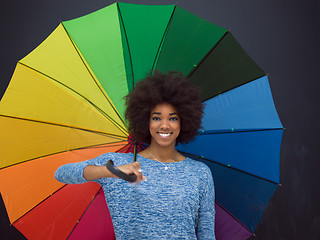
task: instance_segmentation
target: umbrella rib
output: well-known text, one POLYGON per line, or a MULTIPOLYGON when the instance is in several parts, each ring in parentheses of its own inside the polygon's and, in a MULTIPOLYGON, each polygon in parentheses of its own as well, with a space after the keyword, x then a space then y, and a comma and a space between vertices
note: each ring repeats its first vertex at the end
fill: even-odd
POLYGON ((69 238, 74 231, 77 226, 81 220, 92 204, 94 200, 95 200, 101 189, 101 186, 89 204, 79 219, 74 226, 70 233, 66 239, 70 239, 69 238))
MULTIPOLYGON (((101 143, 97 145, 90 145, 77 148, 69 149, 58 152, 51 153, 46 155, 39 156, 25 160, 22 161, 14 164, 8 165, 4 167, 0 168, 0 170, 3 169, 7 168, 20 164, 35 160, 46 157, 62 153, 66 152, 79 150, 84 149, 101 148, 103 148, 103 145, 111 144, 116 143, 120 143, 117 141, 115 142, 111 142, 101 143)), ((113 145, 109 147, 120 146, 124 145, 122 144, 120 144, 118 145, 113 145)))
POLYGON ((131 147, 133 144, 134 143, 131 143, 127 144, 121 148, 116 151, 117 152, 121 152, 123 149, 131 147))
POLYGON ((230 216, 236 221, 243 227, 253 235, 255 235, 251 230, 238 219, 231 213, 220 204, 219 202, 215 201, 215 205, 216 204, 222 209, 230 216))
MULTIPOLYGON (((121 143, 120 145, 120 141, 119 144, 107 143, 107 145, 105 145, 101 144, 88 147, 84 147, 76 149, 76 150, 87 149, 96 149, 101 148, 116 147, 124 146, 128 145, 127 141, 123 141, 122 145, 121 143), (113 145, 110 145, 111 144, 113 145)), ((114 143, 116 143, 115 141, 114 143)))
POLYGON ((218 132, 210 131, 201 131, 200 130, 199 135, 205 135, 220 134, 224 134, 239 133, 252 132, 269 131, 281 130, 285 130, 285 128, 268 128, 264 129, 254 129, 240 130, 242 129, 236 130, 232 129, 228 130, 222 130, 218 132))
POLYGON ((71 151, 85 149, 90 149, 99 148, 114 147, 119 147, 124 145, 125 146, 127 145, 127 141, 123 141, 123 143, 121 144, 117 144, 117 145, 113 143, 121 143, 119 142, 112 142, 104 143, 97 145, 87 146, 74 149, 70 150, 67 151, 71 151), (105 145, 111 145, 109 146, 103 146, 105 145))
POLYGON ((61 190, 63 188, 67 186, 67 184, 64 184, 63 186, 58 189, 50 195, 48 196, 37 204, 30 209, 22 215, 11 224, 13 225, 21 219, 30 212, 42 203, 48 199, 54 194, 61 190))
POLYGON ((265 181, 269 182, 276 185, 280 186, 281 184, 265 178, 258 176, 255 175, 244 171, 233 167, 231 166, 226 165, 216 161, 202 157, 189 153, 185 152, 179 150, 180 153, 184 155, 190 156, 192 158, 200 159, 205 161, 213 163, 227 168, 240 172, 245 174, 259 179, 265 181))
MULTIPOLYGON (((214 50, 222 41, 228 34, 232 34, 231 33, 230 31, 227 31, 219 40, 207 53, 193 69, 187 76, 187 78, 191 78, 191 77, 194 73, 199 67, 208 57, 214 50)), ((214 97, 224 93, 233 89, 241 86, 247 84, 247 83, 258 79, 266 75, 264 74, 246 82, 233 87, 229 89, 212 96, 206 99, 203 99, 203 102, 208 100, 214 97)))
MULTIPOLYGON (((45 201, 50 197, 56 193, 63 188, 67 186, 67 184, 64 184, 63 186, 58 189, 49 196, 44 199, 32 208, 25 213, 12 223, 12 225, 20 219, 22 218, 38 206, 45 201)), ((80 148, 76 149, 72 149, 74 150, 78 150, 86 148, 86 149, 95 148, 103 148, 103 147, 100 143, 100 145, 93 146, 80 148)), ((120 149, 122 149, 128 145, 129 144, 125 143, 123 144, 108 146, 104 146, 106 147, 110 147, 119 146, 126 145, 120 149)), ((83 214, 80 219, 81 219, 93 201, 99 192, 99 190, 91 202, 88 206, 86 210, 83 214)), ((34 160, 36 159, 34 159, 31 159, 29 160, 26 161, 34 160)), ((56 153, 52 154, 49 155, 51 155, 58 154, 56 153)), ((20 164, 24 162, 22 162, 18 163, 20 164)), ((113 143, 109 143, 107 144, 111 144, 113 143)), ((119 150, 115 151, 118 152, 119 150)), ((46 156, 41 156, 44 157, 46 156)), ((74 229, 73 227, 73 229, 72 232, 74 229)), ((70 234, 68 237, 69 238, 70 234)), ((15 163, 14 165, 16 165, 15 163)), ((12 164, 11 166, 13 166, 12 164)), ((9 167, 8 165, 7 167, 9 167)))
POLYGON ((40 71, 25 64, 20 62, 17 62, 20 64, 40 74, 45 76, 50 79, 54 81, 68 89, 78 95, 84 99, 89 103, 96 109, 106 118, 113 124, 122 132, 125 134, 126 134, 125 128, 124 130, 115 120, 114 120, 106 113, 92 102, 87 98, 81 94, 63 83, 40 71))
POLYGON ((175 12, 176 8, 177 5, 175 5, 169 20, 163 35, 159 46, 153 63, 150 74, 148 75, 152 75, 153 74, 159 57, 160 53, 161 50, 167 34, 169 26, 171 23, 173 16, 175 12))
POLYGON ((246 82, 235 86, 231 88, 224 91, 220 92, 217 94, 210 97, 206 99, 203 99, 202 102, 208 101, 209 100, 215 97, 225 93, 234 89, 240 87, 249 83, 250 82, 252 82, 262 77, 267 76, 269 75, 267 74, 263 75, 262 75, 250 80, 246 82))
POLYGON ((220 43, 227 35, 227 34, 231 32, 228 31, 224 33, 224 34, 216 43, 207 53, 200 61, 187 76, 189 79, 192 75, 199 67, 207 58, 212 52, 220 43))
POLYGON ((26 121, 39 123, 51 125, 68 128, 84 131, 100 135, 108 136, 108 137, 120 140, 124 140, 124 137, 119 135, 108 133, 102 132, 100 131, 87 129, 73 126, 65 125, 57 123, 54 123, 43 121, 31 119, 19 117, 6 115, 0 114, 0 117, 3 117, 16 119, 26 121))
POLYGON ((123 29, 124 33, 128 48, 128 52, 130 60, 131 71, 132 83, 132 87, 134 88, 135 81, 134 78, 133 68, 132 59, 129 43, 126 30, 125 27, 122 16, 119 5, 118 1, 116 6, 118 10, 122 26, 123 26, 123 29))
POLYGON ((62 22, 62 25, 67 35, 75 50, 78 54, 79 57, 83 63, 87 70, 90 75, 97 86, 112 108, 124 125, 126 125, 126 123, 125 123, 120 115, 111 102, 110 102, 108 97, 107 97, 105 92, 97 82, 88 67, 86 63, 82 57, 75 44, 71 38, 65 27, 62 22))

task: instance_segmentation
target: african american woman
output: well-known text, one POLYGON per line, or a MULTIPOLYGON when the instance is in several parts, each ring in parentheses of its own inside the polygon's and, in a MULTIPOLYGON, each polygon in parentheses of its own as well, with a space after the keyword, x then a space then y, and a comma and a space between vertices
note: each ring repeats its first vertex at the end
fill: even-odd
POLYGON ((93 159, 82 162, 63 165, 56 172, 55 176, 58 181, 70 184, 76 184, 94 181, 100 184, 103 189, 112 220, 116 239, 120 240, 139 239, 215 239, 214 230, 215 211, 214 206, 214 186, 211 171, 205 164, 184 156, 175 149, 176 145, 186 143, 195 138, 201 125, 201 121, 203 114, 203 108, 198 88, 194 86, 180 74, 176 73, 162 74, 158 72, 137 84, 131 93, 126 96, 126 111, 125 115, 129 126, 129 131, 137 141, 141 141, 147 144, 147 148, 137 154, 137 161, 133 163, 133 153, 106 153, 93 159), (124 173, 136 175, 135 185, 117 177, 106 168, 107 161, 111 159, 116 167, 124 173))

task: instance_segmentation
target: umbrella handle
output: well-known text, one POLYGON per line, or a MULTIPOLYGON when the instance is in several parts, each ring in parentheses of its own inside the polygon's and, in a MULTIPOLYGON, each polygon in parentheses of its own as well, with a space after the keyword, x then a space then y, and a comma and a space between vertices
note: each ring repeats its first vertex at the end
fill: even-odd
POLYGON ((129 182, 135 182, 137 178, 138 177, 134 174, 131 174, 129 175, 123 172, 114 166, 113 162, 112 160, 108 160, 107 164, 106 165, 107 169, 112 173, 120 178, 129 182))

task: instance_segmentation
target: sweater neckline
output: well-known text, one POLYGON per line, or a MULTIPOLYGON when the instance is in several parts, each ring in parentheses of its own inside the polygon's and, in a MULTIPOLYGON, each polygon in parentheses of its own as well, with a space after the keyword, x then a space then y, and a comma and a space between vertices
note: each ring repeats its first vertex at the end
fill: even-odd
MULTIPOLYGON (((151 159, 141 156, 138 152, 137 154, 137 157, 141 158, 151 163, 164 164, 170 166, 168 165, 174 164, 172 165, 182 164, 188 161, 189 158, 187 157, 183 160, 169 163, 165 163, 161 162, 151 159)), ((133 153, 128 153, 131 154, 133 155, 133 153)))

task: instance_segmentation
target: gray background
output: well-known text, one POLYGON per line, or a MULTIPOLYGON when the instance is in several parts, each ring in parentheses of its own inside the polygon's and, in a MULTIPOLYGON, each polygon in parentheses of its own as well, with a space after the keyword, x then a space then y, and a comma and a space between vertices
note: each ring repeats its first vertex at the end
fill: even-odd
MULTIPOLYGON (((320 162, 318 150, 320 148, 318 107, 320 98, 317 92, 319 88, 319 75, 315 68, 319 66, 319 22, 319 0, 270 0, 266 1, 256 0, 179 0, 178 5, 201 17, 222 27, 229 29, 252 58, 268 73, 275 103, 282 122, 286 129, 284 134, 281 155, 281 179, 282 187, 278 188, 267 208, 256 230, 257 240, 293 240, 297 239, 320 240, 320 191, 318 185, 320 181, 320 162)), ((27 1, 19 0, 1 1, 0 28, 0 50, 1 56, 0 87, 0 98, 4 92, 14 70, 16 62, 37 47, 58 25, 62 21, 72 19, 94 11, 113 3, 113 1, 91 0, 31 0, 27 1)), ((9 227, 3 205, 0 203, 0 239, 23 239, 13 227, 9 227)), ((150 1, 123 1, 134 3, 163 4, 172 4, 176 1, 150 1)))

